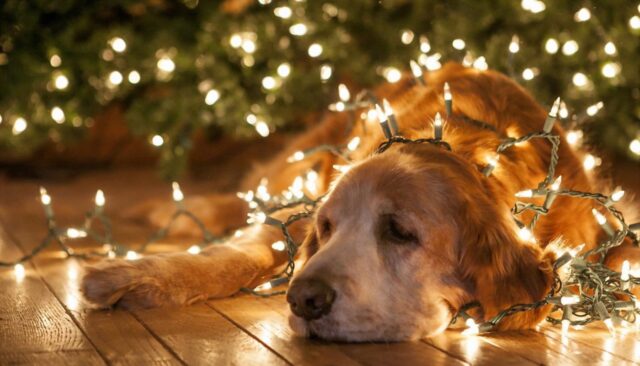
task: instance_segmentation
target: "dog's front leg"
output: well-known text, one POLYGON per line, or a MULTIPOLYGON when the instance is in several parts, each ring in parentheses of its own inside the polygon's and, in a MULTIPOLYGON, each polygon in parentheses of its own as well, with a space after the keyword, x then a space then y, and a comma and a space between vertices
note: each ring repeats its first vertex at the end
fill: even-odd
MULTIPOLYGON (((211 246, 199 254, 178 253, 151 255, 135 261, 115 260, 105 260, 94 266, 87 267, 81 285, 82 292, 89 301, 101 307, 120 306, 127 308, 146 308, 164 306, 186 305, 213 297, 225 297, 233 294, 243 287, 252 287, 262 282, 288 259, 287 253, 273 249, 271 244, 283 238, 282 232, 278 228, 265 225, 255 225, 245 229, 242 235, 231 239, 223 244, 211 246)), ((301 242, 308 220, 300 220, 289 227, 291 234, 296 242, 301 242)), ((285 219, 291 212, 283 212, 278 215, 285 219)))

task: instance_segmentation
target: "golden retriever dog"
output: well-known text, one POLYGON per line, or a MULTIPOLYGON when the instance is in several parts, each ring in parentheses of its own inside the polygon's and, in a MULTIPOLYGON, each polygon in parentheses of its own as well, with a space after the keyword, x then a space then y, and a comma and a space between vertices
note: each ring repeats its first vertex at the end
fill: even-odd
MULTIPOLYGON (((443 86, 447 81, 454 97, 453 112, 444 125, 444 140, 450 144, 452 151, 430 144, 394 144, 384 153, 372 154, 385 138, 376 121, 369 119, 365 110, 358 110, 352 122, 348 113, 333 113, 296 140, 269 163, 254 170, 239 189, 254 189, 261 177, 267 177, 269 192, 280 192, 290 186, 294 178, 314 167, 319 173, 319 194, 328 193, 313 217, 296 222, 289 228, 296 243, 303 243, 299 260, 304 262, 291 281, 286 297, 291 309, 290 325, 298 333, 333 340, 356 341, 391 341, 417 339, 442 332, 462 305, 474 301, 482 305, 478 320, 486 320, 513 304, 534 302, 547 296, 552 285, 555 254, 548 245, 559 238, 567 248, 585 243, 585 251, 596 246, 603 234, 592 214, 592 201, 559 196, 547 216, 542 216, 534 229, 535 241, 525 241, 517 235, 518 228, 510 213, 517 192, 536 187, 546 176, 552 146, 545 139, 534 139, 505 150, 490 176, 481 173, 502 139, 541 131, 547 114, 522 87, 497 72, 477 70, 449 63, 439 70, 424 74, 424 85, 416 84, 411 76, 373 91, 378 99, 388 98, 396 114, 400 135, 412 139, 433 137, 433 116, 445 113, 443 86), (333 168, 344 161, 330 153, 318 153, 300 161, 287 162, 292 153, 322 144, 344 145, 357 135, 362 141, 352 155, 353 162, 343 174, 333 168), (482 121, 494 129, 483 128, 469 120, 482 121)), ((272 243, 283 239, 279 228, 256 223, 222 244, 211 246, 196 255, 185 253, 150 255, 136 261, 107 260, 88 268, 81 285, 85 298, 102 307, 142 308, 185 305, 211 298, 230 296, 244 287, 254 287, 270 279, 288 260, 287 253, 272 248, 272 243)), ((185 201, 186 206, 204 219, 215 234, 229 232, 245 225, 248 210, 247 203, 234 195, 214 194, 185 201)), ((584 170, 578 155, 565 143, 560 144, 556 176, 563 176, 562 186, 587 192, 597 191, 596 183, 584 170)), ((499 324, 498 329, 525 329, 538 324, 550 310, 550 305, 508 316, 499 324)), ((607 264, 618 270, 622 257, 638 257, 629 243, 608 252, 607 264)), ((155 208, 150 220, 163 225, 173 211, 171 206, 155 208)), ((282 220, 301 208, 290 208, 273 215, 282 220)), ((556 124, 552 132, 564 138, 563 130, 556 124)), ((188 232, 193 229, 181 221, 181 230, 188 232)), ((532 215, 524 215, 523 222, 528 222, 532 215)))

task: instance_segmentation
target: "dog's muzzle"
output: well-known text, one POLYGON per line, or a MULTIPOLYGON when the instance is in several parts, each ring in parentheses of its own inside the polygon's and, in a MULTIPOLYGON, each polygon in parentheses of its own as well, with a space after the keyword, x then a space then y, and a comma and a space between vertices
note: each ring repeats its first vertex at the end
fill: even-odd
POLYGON ((294 314, 307 320, 312 320, 317 319, 329 313, 336 296, 336 291, 323 281, 318 279, 303 279, 296 280, 291 284, 287 293, 287 301, 290 305, 291 310, 294 314))

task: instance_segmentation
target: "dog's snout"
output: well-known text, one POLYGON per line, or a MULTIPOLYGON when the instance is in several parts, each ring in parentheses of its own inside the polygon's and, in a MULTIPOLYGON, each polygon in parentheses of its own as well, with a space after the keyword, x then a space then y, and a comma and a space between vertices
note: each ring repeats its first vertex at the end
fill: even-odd
POLYGON ((336 291, 323 281, 318 279, 309 279, 307 280, 297 280, 292 283, 287 293, 287 301, 289 302, 291 310, 294 314, 307 320, 317 319, 329 313, 336 296, 336 291))

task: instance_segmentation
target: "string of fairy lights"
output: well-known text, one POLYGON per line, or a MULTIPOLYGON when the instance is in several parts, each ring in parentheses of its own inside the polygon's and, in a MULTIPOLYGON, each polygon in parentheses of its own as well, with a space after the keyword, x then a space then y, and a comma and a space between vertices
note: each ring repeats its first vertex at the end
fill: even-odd
MULTIPOLYGON (((615 321, 624 326, 639 325, 635 318, 640 312, 640 301, 630 290, 640 283, 640 275, 632 271, 629 261, 624 261, 621 272, 610 270, 603 263, 605 254, 628 238, 637 246, 640 223, 629 225, 615 205, 625 194, 619 187, 609 195, 561 188, 562 178, 555 176, 560 138, 551 131, 559 116, 562 102, 559 97, 554 102, 543 125, 543 130, 518 137, 502 138, 494 155, 490 155, 481 171, 489 180, 499 164, 499 155, 517 145, 533 139, 545 139, 551 144, 550 161, 545 179, 536 187, 516 193, 517 201, 512 210, 513 218, 518 228, 517 234, 524 241, 536 242, 533 231, 540 217, 548 214, 556 198, 562 196, 593 201, 598 208, 592 210, 594 218, 608 237, 592 249, 583 252, 584 244, 558 254, 554 267, 554 284, 547 296, 533 303, 514 305, 479 325, 467 311, 480 304, 473 303, 463 306, 454 320, 461 316, 467 325, 466 334, 476 334, 491 331, 506 317, 518 312, 527 311, 550 304, 554 307, 548 322, 562 325, 563 333, 572 328, 579 329, 586 324, 600 319, 615 334, 615 321), (533 217, 527 224, 519 219, 521 214, 528 211, 533 212, 533 217), (538 205, 529 199, 543 198, 543 205, 538 205), (607 215, 615 220, 615 224, 610 223, 607 215), (596 261, 587 260, 593 256, 599 257, 596 261)), ((104 212, 106 200, 104 193, 99 189, 95 196, 93 209, 86 213, 83 224, 78 226, 58 227, 52 205, 52 199, 44 187, 40 189, 40 199, 44 209, 48 229, 46 237, 31 251, 15 261, 0 261, 0 266, 13 266, 17 275, 24 274, 24 264, 49 246, 57 244, 68 257, 82 257, 99 256, 110 258, 122 257, 128 260, 137 260, 147 251, 148 246, 166 237, 172 224, 180 217, 185 216, 194 221, 202 232, 202 241, 188 248, 187 252, 197 256, 205 246, 226 241, 209 232, 201 220, 184 207, 184 195, 178 183, 172 184, 172 197, 177 207, 168 224, 157 230, 136 250, 113 239, 111 222, 104 212), (87 237, 103 244, 102 250, 77 254, 67 241, 87 237), (101 232, 92 227, 97 220, 102 226, 101 232)), ((288 259, 285 268, 271 279, 253 289, 241 289, 259 296, 270 296, 284 293, 274 288, 289 281, 295 270, 295 260, 299 247, 288 230, 289 226, 298 221, 311 216, 325 197, 318 189, 318 173, 312 169, 295 178, 290 187, 278 195, 271 195, 267 190, 268 181, 263 178, 255 191, 239 192, 238 197, 246 201, 250 209, 247 220, 250 225, 268 225, 280 228, 284 239, 271 244, 273 251, 287 251, 288 259), (272 214, 286 208, 299 208, 300 212, 290 215, 285 221, 274 218, 272 214)), ((389 102, 384 98, 381 103, 367 90, 352 100, 346 85, 339 85, 339 102, 330 106, 333 111, 354 113, 358 109, 369 108, 363 116, 376 118, 386 139, 376 150, 374 154, 381 154, 394 144, 412 144, 429 143, 453 152, 444 138, 444 126, 453 116, 453 97, 449 85, 445 82, 443 92, 445 115, 436 114, 431 122, 433 137, 412 140, 401 136, 396 116, 389 102)), ((291 163, 299 162, 317 153, 331 153, 344 161, 345 165, 334 165, 337 170, 344 172, 348 170, 352 160, 350 156, 360 145, 360 137, 355 136, 344 146, 322 145, 292 154, 287 161, 291 163)), ((414 87, 424 87, 423 68, 412 61, 410 65, 415 80, 414 87)), ((485 122, 459 118, 466 121, 491 129, 485 122)), ((232 235, 241 236, 243 231, 239 230, 232 235)), ((348 133, 354 127, 350 124, 348 133)))

